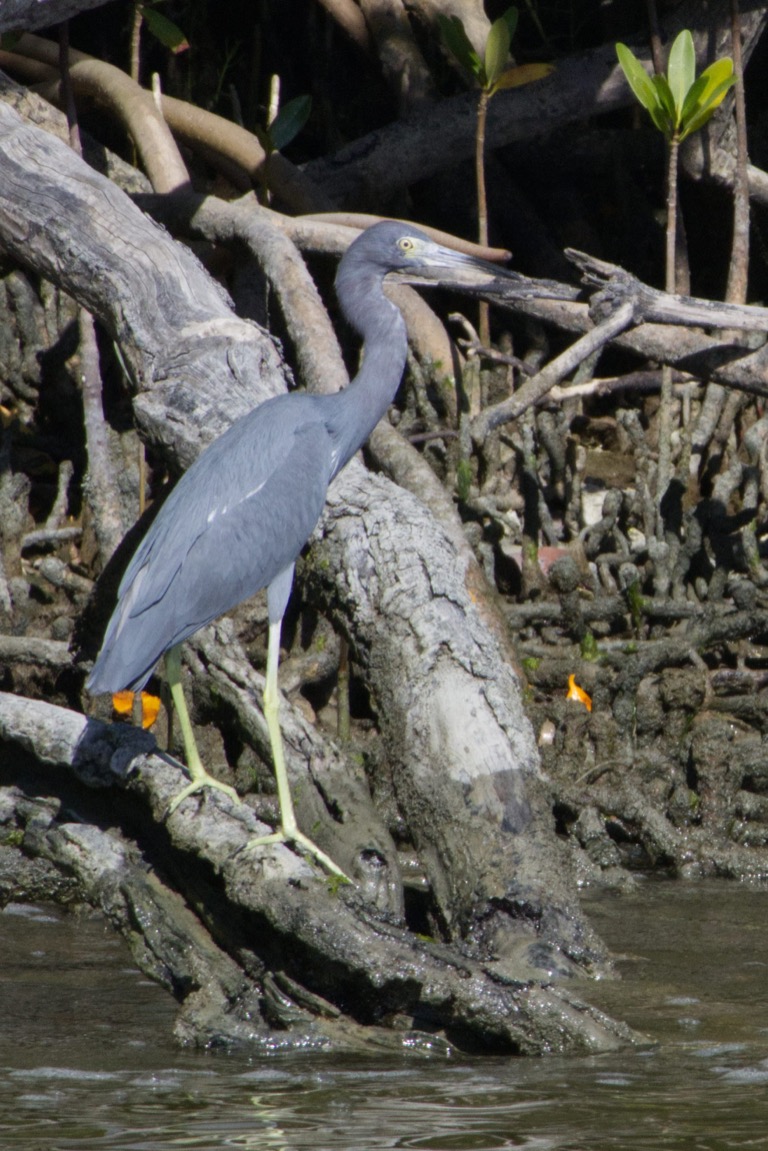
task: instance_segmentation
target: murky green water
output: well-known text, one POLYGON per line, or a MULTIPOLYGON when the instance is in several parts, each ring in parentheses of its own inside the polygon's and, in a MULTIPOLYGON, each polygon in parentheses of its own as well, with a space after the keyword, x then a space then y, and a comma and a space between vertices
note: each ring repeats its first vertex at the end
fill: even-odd
POLYGON ((596 925, 621 958, 622 981, 589 986, 590 997, 658 1042, 653 1048, 593 1058, 526 1060, 343 1060, 320 1056, 247 1059, 179 1051, 168 1038, 174 1005, 132 967, 126 949, 99 921, 73 920, 49 909, 14 907, 0 914, 0 1149, 38 1151, 248 1148, 365 1151, 382 1148, 481 1149, 702 1151, 768 1147, 768 893, 725 883, 692 884, 644 882, 638 895, 590 900, 588 907, 596 925))

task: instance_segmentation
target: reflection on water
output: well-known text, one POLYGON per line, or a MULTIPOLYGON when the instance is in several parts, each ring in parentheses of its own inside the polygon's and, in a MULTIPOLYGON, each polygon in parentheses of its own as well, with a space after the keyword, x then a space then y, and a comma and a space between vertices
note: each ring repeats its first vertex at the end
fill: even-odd
POLYGON ((174 1004, 132 967, 126 948, 98 919, 78 920, 49 909, 13 907, 0 914, 0 1148, 30 1151, 166 1151, 172 1149, 257 1148, 261 1151, 366 1151, 385 1148, 481 1151, 496 1149, 711 1151, 768 1147, 768 893, 725 883, 688 884, 647 881, 635 895, 590 898, 587 910, 617 955, 623 980, 586 985, 585 995, 655 1040, 648 1048, 600 1057, 538 1060, 344 1059, 318 1055, 246 1058, 181 1051, 171 1041, 174 1004))

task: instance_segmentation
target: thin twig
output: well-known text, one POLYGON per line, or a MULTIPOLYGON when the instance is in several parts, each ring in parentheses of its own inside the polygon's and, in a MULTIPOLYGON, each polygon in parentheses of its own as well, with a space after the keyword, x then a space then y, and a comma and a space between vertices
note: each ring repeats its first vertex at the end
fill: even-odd
POLYGON ((57 547, 64 543, 71 542, 79 538, 82 534, 82 527, 74 525, 70 527, 58 528, 47 528, 30 531, 23 536, 21 542, 21 550, 25 551, 33 548, 48 547, 57 547))
POLYGON ((516 419, 530 407, 542 401, 555 385, 576 369, 581 362, 616 336, 627 329, 634 321, 634 307, 632 302, 624 302, 617 310, 575 342, 537 374, 525 382, 513 396, 481 413, 472 421, 472 435, 475 443, 482 443, 490 432, 501 424, 516 419))
MULTIPOLYGON (((94 517, 94 525, 101 561, 104 566, 118 546, 123 536, 123 528, 119 514, 120 500, 110 465, 108 442, 102 407, 102 385, 97 341, 93 317, 86 309, 80 308, 78 313, 79 345, 81 372, 80 378, 88 456, 86 491, 94 517)), ((82 150, 70 72, 68 26, 65 22, 60 28, 60 50, 61 86, 68 122, 71 148, 81 156, 82 150)))
POLYGON ((739 0, 731 0, 731 49, 735 78, 736 160, 733 190, 733 205, 734 221, 726 296, 727 301, 740 304, 745 303, 747 296, 747 282, 749 263, 749 238, 750 214, 746 114, 742 59, 741 30, 739 0))

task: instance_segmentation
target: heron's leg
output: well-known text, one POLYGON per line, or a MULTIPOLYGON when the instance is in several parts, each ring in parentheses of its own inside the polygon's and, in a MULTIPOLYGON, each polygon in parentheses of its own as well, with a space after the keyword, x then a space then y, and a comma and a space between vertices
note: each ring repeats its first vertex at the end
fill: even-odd
POLYGON ((172 813, 184 799, 208 786, 222 791, 239 803, 240 798, 234 788, 218 780, 206 771, 200 758, 186 704, 181 681, 181 648, 177 645, 167 652, 165 658, 166 675, 174 709, 178 717, 185 751, 186 765, 192 781, 176 795, 169 805, 168 814, 172 813))
POLYGON ((283 836, 288 839, 295 837, 299 829, 296 821, 294 807, 287 774, 279 715, 279 697, 278 680, 279 650, 282 620, 269 624, 267 665, 263 701, 263 709, 269 733, 277 789, 283 836))
POLYGON ((349 881, 345 873, 311 840, 300 831, 297 825, 285 761, 282 736, 279 719, 278 665, 282 618, 269 623, 269 632, 266 677, 263 698, 263 708, 269 734, 277 788, 281 822, 280 830, 271 834, 251 840, 249 846, 275 842, 288 842, 308 852, 328 871, 349 881))

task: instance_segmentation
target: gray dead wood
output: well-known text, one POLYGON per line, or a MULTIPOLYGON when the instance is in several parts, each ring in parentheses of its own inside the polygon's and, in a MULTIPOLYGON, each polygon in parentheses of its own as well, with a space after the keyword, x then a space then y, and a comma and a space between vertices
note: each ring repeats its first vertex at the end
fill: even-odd
POLYGON ((160 848, 147 813, 159 820, 181 782, 179 769, 152 751, 152 739, 134 730, 106 725, 52 705, 0 693, 0 737, 8 760, 18 760, 20 786, 0 789, 0 824, 21 843, 27 855, 45 859, 75 878, 84 899, 101 906, 128 938, 138 962, 184 1003, 177 1030, 185 1040, 203 1045, 241 1044, 272 1050, 291 1041, 307 1046, 343 1049, 370 1047, 419 1048, 448 1052, 451 1046, 498 1053, 537 1054, 559 1051, 604 1051, 637 1040, 633 1033, 560 989, 510 980, 502 965, 424 942, 396 926, 370 918, 353 890, 336 890, 283 845, 247 849, 249 838, 263 829, 249 808, 217 795, 206 798, 192 820, 180 809, 166 821, 163 867, 179 891, 168 889, 150 869, 160 848), (114 826, 114 804, 99 805, 86 794, 79 811, 71 775, 91 789, 117 790, 145 847, 141 852, 132 836, 105 830, 114 826), (24 795, 24 764, 35 763, 37 777, 34 796, 24 795))
MULTIPOLYGON (((401 189, 451 167, 473 155, 476 120, 476 93, 467 93, 440 101, 351 143, 332 156, 311 161, 302 170, 337 208, 380 204, 401 189)), ((510 92, 499 93, 490 104, 486 135, 488 148, 528 139, 599 110, 607 111, 628 102, 612 48, 601 47, 579 57, 559 62, 556 76, 510 92), (592 94, 592 108, 587 93, 587 81, 592 94)))
POLYGON ((17 664, 29 664, 37 666, 48 667, 58 670, 72 666, 72 656, 67 644, 59 641, 23 636, 0 635, 0 663, 17 664))
POLYGON ((421 504, 383 479, 355 470, 331 490, 322 532, 303 568, 303 577, 338 627, 345 630, 355 621, 349 640, 373 692, 379 725, 389 751, 394 793, 426 869, 447 928, 454 935, 473 938, 520 970, 519 964, 567 969, 573 964, 600 967, 603 950, 579 914, 569 889, 569 866, 561 845, 550 833, 548 797, 539 774, 538 756, 521 702, 518 681, 501 643, 484 617, 482 600, 472 602, 470 573, 452 543, 421 504))
MULTIPOLYGON (((366 902, 388 916, 403 919, 403 892, 394 846, 371 804, 361 803, 360 796, 368 796, 367 782, 361 767, 345 756, 285 700, 280 711, 286 761, 300 827, 312 827, 315 840, 348 874, 353 874, 366 902), (328 807, 333 807, 335 819, 328 819, 328 807), (309 778, 314 786, 304 786, 309 778)), ((190 673, 195 679, 195 698, 206 697, 209 709, 224 717, 230 711, 233 724, 269 766, 267 786, 271 784, 271 756, 269 735, 261 704, 265 678, 253 669, 232 633, 231 621, 224 619, 196 634, 188 644, 192 654, 188 659, 190 673)), ((266 799, 271 823, 278 822, 277 800, 271 793, 266 799)))
POLYGON ((578 251, 567 250, 568 259, 580 269, 584 283, 595 292, 589 306, 567 298, 568 289, 562 284, 549 301, 544 284, 541 297, 525 292, 525 282, 508 287, 501 280, 480 294, 512 310, 548 319, 559 326, 585 333, 568 350, 521 386, 513 397, 483 411, 473 422, 473 437, 480 444, 491 429, 505 421, 517 419, 525 410, 544 401, 556 383, 572 370, 579 358, 581 345, 588 353, 591 339, 598 341, 602 332, 618 345, 693 374, 763 397, 768 393, 768 345, 764 336, 768 326, 768 308, 752 305, 741 305, 669 294, 646 285, 623 268, 578 251), (631 331, 625 332, 627 311, 631 316, 631 331), (728 333, 725 339, 718 338, 718 330, 728 333), (744 337, 734 337, 735 332, 744 332, 744 337))
MULTIPOLYGON (((336 482, 320 534, 329 538, 321 554, 335 578, 313 583, 349 637, 370 679, 398 791, 448 930, 454 937, 464 933, 483 953, 495 948, 509 978, 527 978, 536 971, 601 965, 605 955, 580 914, 539 774, 533 735, 520 706, 519 685, 504 658, 502 644, 484 618, 464 562, 421 503, 353 463, 336 482)), ((140 430, 174 463, 186 466, 205 443, 239 415, 284 385, 283 369, 273 343, 258 327, 235 319, 224 296, 189 253, 148 220, 110 183, 91 171, 71 151, 0 105, 0 236, 8 253, 61 285, 98 316, 118 341, 136 384, 135 413, 140 430)), ((337 833, 343 837, 355 817, 346 810, 337 833)), ((189 818, 195 803, 181 810, 189 818)))
MULTIPOLYGON (((619 276, 614 295, 614 286, 609 286, 606 296, 614 296, 614 304, 624 300, 622 280, 633 280, 639 289, 639 300, 646 301, 651 309, 648 314, 666 317, 667 322, 642 322, 643 302, 638 305, 637 325, 613 338, 615 345, 644 359, 664 363, 689 374, 762 397, 768 389, 768 348, 762 335, 765 330, 764 309, 750 306, 726 305, 711 301, 668 296, 645 285, 621 269, 615 269, 619 276), (718 338, 717 329, 721 323, 727 327, 737 326, 746 333, 740 340, 718 338), (702 330, 702 324, 715 325, 710 331, 702 330)), ((502 292, 481 293, 510 310, 576 334, 588 332, 593 326, 592 307, 575 299, 550 299, 521 295, 504 300, 502 292)), ((604 267, 615 267, 579 254, 579 258, 604 267)))
POLYGON ((740 305, 668 294, 650 287, 623 268, 578 251, 567 250, 568 259, 578 267, 588 288, 595 290, 589 305, 577 301, 578 291, 565 285, 522 278, 512 286, 502 280, 478 290, 478 294, 502 307, 536 317, 582 335, 567 350, 522 384, 512 397, 486 409, 472 422, 472 436, 480 444, 501 423, 518 419, 525 411, 545 401, 556 385, 596 348, 609 340, 626 349, 701 377, 759 396, 768 394, 768 345, 764 337, 768 326, 768 308, 752 305, 740 305), (718 330, 728 333, 726 338, 718 338, 718 330))
POLYGON ((600 289, 599 305, 602 311, 609 306, 616 307, 625 301, 634 305, 634 322, 735 329, 750 332, 764 333, 768 328, 768 308, 755 305, 738 304, 669 294, 646 285, 631 273, 618 266, 570 248, 565 255, 579 268, 584 284, 600 289))
POLYGON ((514 395, 508 399, 486 408, 473 419, 471 427, 473 439, 480 445, 492 430, 504 423, 518 418, 529 408, 541 402, 554 387, 589 357, 593 355, 633 323, 634 309, 632 301, 624 301, 562 353, 549 362, 540 372, 525 381, 514 395))

